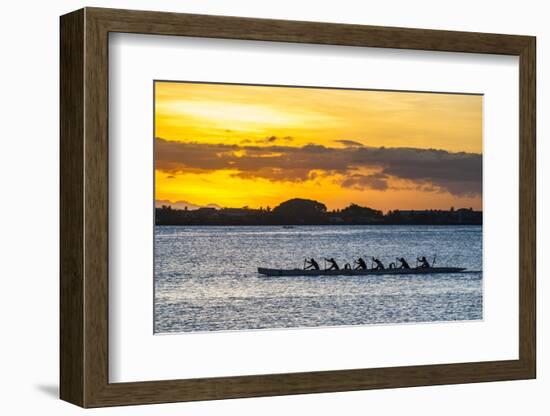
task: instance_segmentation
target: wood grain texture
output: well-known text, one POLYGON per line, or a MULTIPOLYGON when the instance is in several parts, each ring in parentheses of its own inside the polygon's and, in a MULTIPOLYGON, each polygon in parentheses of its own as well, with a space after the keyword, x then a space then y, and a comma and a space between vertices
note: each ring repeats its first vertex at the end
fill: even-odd
POLYGON ((530 37, 525 36, 419 29, 311 22, 203 15, 93 8, 86 8, 88 15, 93 15, 93 19, 99 21, 106 30, 116 32, 235 39, 355 46, 360 46, 443 51, 517 55, 528 44, 530 37))
POLYGON ((519 105, 520 123, 520 182, 519 188, 520 198, 520 262, 519 266, 520 286, 519 295, 520 315, 519 319, 520 359, 529 370, 532 377, 536 378, 536 41, 533 37, 520 54, 520 101, 519 105))
POLYGON ((85 361, 86 365, 85 384, 85 407, 96 401, 108 379, 108 204, 108 33, 100 28, 100 21, 93 18, 86 12, 85 50, 84 54, 86 65, 84 69, 85 88, 84 103, 85 124, 84 133, 84 155, 85 161, 84 184, 85 188, 84 207, 85 253, 84 257, 85 289, 85 332, 86 336, 85 361))
POLYGON ((84 164, 83 149, 84 116, 82 107, 84 100, 84 80, 83 76, 84 62, 84 11, 78 11, 61 19, 60 26, 60 145, 60 398, 84 406, 83 378, 86 371, 83 362, 84 338, 84 321, 83 306, 84 302, 83 273, 84 234, 83 223, 83 198, 84 194, 83 179, 84 164))
POLYGON ((69 402, 88 407, 313 393, 534 378, 536 373, 535 290, 535 37, 305 22, 106 9, 88 8, 61 17, 61 397, 69 402), (520 56, 520 273, 519 360, 317 372, 126 383, 109 383, 108 376, 108 51, 108 32, 116 32, 356 46, 515 55, 520 56))

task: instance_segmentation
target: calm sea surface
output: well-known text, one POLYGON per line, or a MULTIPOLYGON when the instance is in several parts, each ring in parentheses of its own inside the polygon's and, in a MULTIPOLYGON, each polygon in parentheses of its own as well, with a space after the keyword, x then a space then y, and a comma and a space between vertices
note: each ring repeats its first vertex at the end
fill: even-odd
POLYGON ((155 333, 165 333, 354 325, 482 319, 482 226, 307 226, 285 229, 279 226, 245 227, 241 226, 207 227, 155 226, 155 333), (436 265, 463 267, 475 273, 398 276, 280 277, 258 276, 257 267, 289 268, 302 267, 304 257, 315 257, 323 267, 322 257, 334 257, 341 266, 360 256, 366 259, 376 255, 386 264, 403 255, 413 267, 418 255, 424 255, 431 260, 437 255, 436 265))

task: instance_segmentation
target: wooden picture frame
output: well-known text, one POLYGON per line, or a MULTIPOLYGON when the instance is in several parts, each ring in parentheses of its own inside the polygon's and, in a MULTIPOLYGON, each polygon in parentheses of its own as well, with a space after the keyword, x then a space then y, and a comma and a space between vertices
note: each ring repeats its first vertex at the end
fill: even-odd
POLYGON ((83 407, 92 407, 328 392, 536 378, 536 291, 535 286, 536 218, 535 169, 536 43, 534 37, 524 36, 337 24, 93 8, 86 8, 61 16, 61 73, 60 110, 61 150, 60 343, 60 395, 62 399, 83 407), (520 181, 519 360, 347 370, 123 383, 110 383, 108 377, 108 221, 108 34, 116 32, 286 42, 510 55, 519 56, 520 181))

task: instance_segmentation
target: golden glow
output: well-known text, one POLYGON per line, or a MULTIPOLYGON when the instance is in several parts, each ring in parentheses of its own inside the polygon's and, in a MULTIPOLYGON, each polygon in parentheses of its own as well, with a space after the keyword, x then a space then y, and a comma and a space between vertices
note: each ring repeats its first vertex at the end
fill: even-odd
MULTIPOLYGON (((267 147, 271 146, 302 147, 310 143, 332 148, 343 148, 352 141, 364 146, 395 148, 441 149, 450 152, 482 153, 482 97, 478 95, 439 94, 331 89, 274 87, 166 82, 156 82, 155 87, 155 136, 166 140, 187 143, 237 145, 233 156, 244 157, 248 152, 244 147, 267 147)), ((156 199, 176 202, 182 200, 198 205, 216 204, 229 207, 273 207, 285 200, 295 197, 315 199, 326 204, 329 209, 346 207, 351 202, 382 210, 463 207, 481 208, 481 195, 455 195, 448 192, 421 189, 416 183, 394 177, 388 179, 389 189, 357 189, 353 187, 342 187, 343 173, 316 171, 305 180, 269 180, 264 177, 239 175, 239 170, 225 169, 191 169, 174 172, 156 170, 156 199)), ((275 148, 272 153, 257 156, 268 158, 278 154, 275 148)))
POLYGON ((270 128, 284 126, 303 124, 310 122, 314 122, 316 118, 297 114, 292 114, 286 111, 282 111, 269 105, 215 102, 205 101, 194 101, 179 100, 160 103, 156 110, 161 114, 171 114, 174 118, 187 117, 194 118, 219 125, 225 129, 241 129, 244 131, 249 131, 251 126, 258 128, 270 128))

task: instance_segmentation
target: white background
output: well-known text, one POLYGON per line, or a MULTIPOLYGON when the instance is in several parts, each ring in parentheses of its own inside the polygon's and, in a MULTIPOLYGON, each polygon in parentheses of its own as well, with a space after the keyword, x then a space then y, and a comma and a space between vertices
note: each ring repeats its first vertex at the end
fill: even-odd
POLYGON ((518 269, 518 192, 519 172, 518 136, 518 57, 310 45, 138 35, 114 34, 110 42, 109 164, 110 262, 109 279, 110 381, 117 382, 330 370, 514 359, 518 359, 518 274, 509 271, 518 269), (153 336, 153 214, 153 169, 143 169, 153 166, 153 96, 152 79, 239 82, 282 85, 314 85, 340 87, 483 93, 483 209, 484 213, 483 270, 483 322, 447 322, 406 325, 379 325, 259 331, 241 331, 153 336), (506 262, 502 262, 502 253, 509 253, 506 262))
POLYGON ((84 411, 56 399, 58 380, 58 70, 58 15, 86 5, 308 20, 538 35, 538 41, 538 198, 539 227, 538 242, 539 380, 315 395, 149 406, 87 411, 88 414, 193 414, 288 414, 311 413, 326 415, 338 413, 355 414, 411 414, 415 415, 516 414, 547 415, 549 406, 547 392, 550 387, 550 361, 544 357, 548 331, 542 331, 548 310, 544 305, 550 298, 544 279, 543 258, 544 243, 550 238, 548 222, 542 220, 542 212, 549 209, 548 192, 542 193, 549 174, 542 162, 550 160, 550 149, 545 136, 543 116, 550 92, 545 65, 550 52, 550 34, 544 2, 466 1, 447 3, 436 1, 393 1, 372 3, 347 1, 305 2, 280 0, 276 2, 230 1, 89 1, 67 1, 5 3, 1 14, 2 46, 2 98, 3 144, 0 154, 0 174, 3 196, 0 212, 0 236, 3 283, 1 293, 2 338, 0 360, 2 398, 0 409, 6 414, 77 414, 84 411))

